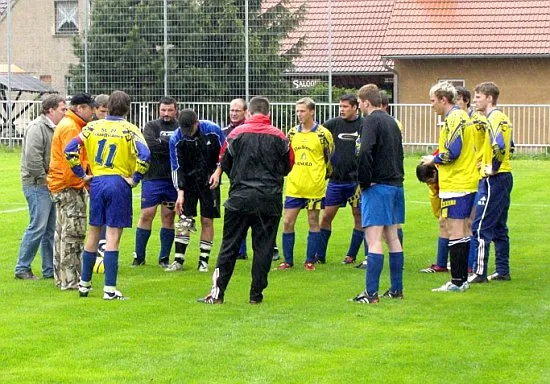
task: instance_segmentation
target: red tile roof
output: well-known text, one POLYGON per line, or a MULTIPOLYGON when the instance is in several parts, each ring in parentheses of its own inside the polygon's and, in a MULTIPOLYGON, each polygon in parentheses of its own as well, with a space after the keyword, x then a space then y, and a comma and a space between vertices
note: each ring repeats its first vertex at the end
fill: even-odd
MULTIPOLYGON (((355 1, 332 0, 332 70, 333 74, 350 73, 388 73, 389 71, 383 67, 381 58, 382 44, 393 6, 393 0, 377 0, 355 1)), ((301 56, 292 60, 296 68, 291 73, 308 74, 327 73, 329 63, 328 34, 328 1, 309 0, 307 4, 307 13, 297 30, 291 33, 283 46, 283 51, 303 37, 305 44, 301 52, 301 56)), ((290 7, 295 9, 306 0, 290 0, 290 7)))
POLYGON ((550 56, 550 0, 483 1, 473 0, 440 1, 430 0, 395 0, 393 11, 384 39, 383 55, 390 57, 419 56, 491 56, 523 55, 538 56, 550 56))

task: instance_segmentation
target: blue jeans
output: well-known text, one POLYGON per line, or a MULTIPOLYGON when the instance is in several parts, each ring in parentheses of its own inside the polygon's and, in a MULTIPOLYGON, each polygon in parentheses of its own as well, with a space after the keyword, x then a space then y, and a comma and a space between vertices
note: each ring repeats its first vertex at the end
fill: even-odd
POLYGON ((56 222, 56 215, 55 204, 46 185, 24 185, 23 190, 29 208, 30 222, 23 236, 20 247, 18 259, 15 269, 16 273, 31 271, 31 265, 36 255, 39 245, 42 259, 42 273, 43 277, 48 277, 53 276, 53 258, 54 238, 56 222))

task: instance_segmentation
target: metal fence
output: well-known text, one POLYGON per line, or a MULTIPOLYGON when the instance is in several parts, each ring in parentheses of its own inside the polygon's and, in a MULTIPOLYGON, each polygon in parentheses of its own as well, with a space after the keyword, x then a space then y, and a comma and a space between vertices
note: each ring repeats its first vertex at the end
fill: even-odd
MULTIPOLYGON (((499 107, 510 117, 514 130, 514 141, 519 152, 530 153, 548 153, 550 149, 550 105, 500 105, 499 107)), ((403 141, 405 148, 410 151, 427 150, 437 145, 440 128, 440 120, 433 112, 429 104, 396 104, 390 106, 390 113, 402 122, 404 128, 403 141)), ((7 145, 11 144, 20 145, 25 128, 40 112, 40 101, 12 101, 12 116, 16 116, 11 133, 6 125, 0 125, 0 144, 7 145)), ((180 108, 193 108, 201 119, 211 120, 223 127, 229 124, 229 103, 180 103, 180 108)), ((297 124, 294 103, 271 103, 271 115, 273 124, 285 131, 297 124)), ((136 102, 131 104, 131 110, 128 120, 142 128, 145 123, 158 117, 158 102, 136 102)), ((338 114, 338 104, 318 103, 316 109, 316 117, 318 121, 323 122, 338 114)), ((0 100, 0 110, 7 110, 7 101, 0 100)))

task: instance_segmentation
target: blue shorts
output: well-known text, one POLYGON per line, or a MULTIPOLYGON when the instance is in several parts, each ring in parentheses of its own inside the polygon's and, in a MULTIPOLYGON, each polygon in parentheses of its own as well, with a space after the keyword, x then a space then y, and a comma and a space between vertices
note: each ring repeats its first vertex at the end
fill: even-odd
POLYGON ((360 191, 358 187, 357 183, 339 183, 329 182, 327 187, 325 199, 324 197, 322 207, 323 208, 326 206, 336 206, 345 207, 347 201, 350 205, 350 206, 355 207, 359 206, 360 196, 360 191))
POLYGON ((289 197, 285 197, 284 209, 293 209, 298 208, 302 209, 305 208, 308 210, 320 210, 321 208, 322 198, 314 199, 303 198, 289 197))
POLYGON ((141 209, 153 207, 161 204, 166 205, 169 207, 173 207, 175 202, 177 199, 177 192, 171 179, 159 179, 155 180, 147 180, 142 182, 141 197, 141 209))
POLYGON ((441 218, 458 219, 465 219, 470 217, 474 203, 476 193, 470 193, 461 197, 449 198, 441 198, 441 218))
POLYGON ((404 192, 403 187, 399 187, 381 184, 375 184, 362 192, 361 201, 361 207, 362 227, 379 226, 388 226, 392 225, 403 224, 405 220, 405 209, 404 192))
POLYGON ((107 175, 103 176, 96 176, 92 178, 90 189, 90 215, 89 224, 93 226, 100 227, 106 225, 110 227, 124 228, 128 228, 132 227, 133 216, 132 205, 132 189, 128 183, 119 175, 107 175))

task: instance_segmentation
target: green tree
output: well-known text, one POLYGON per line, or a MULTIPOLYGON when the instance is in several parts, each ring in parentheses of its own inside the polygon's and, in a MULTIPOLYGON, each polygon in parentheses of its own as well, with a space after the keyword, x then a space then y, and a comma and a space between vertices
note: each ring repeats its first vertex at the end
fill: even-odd
MULTIPOLYGON (((245 95, 245 0, 173 0, 168 2, 168 93, 183 102, 210 101, 214 102, 225 101, 245 95)), ((106 93, 118 88, 127 91, 135 101, 152 101, 164 94, 164 53, 163 0, 98 0, 93 2, 88 33, 88 89, 90 93, 106 93)), ((305 12, 305 4, 294 10, 288 9, 288 0, 280 0, 268 7, 262 5, 262 0, 249 0, 249 31, 250 95, 264 94, 273 97, 290 94, 291 84, 281 78, 281 74, 292 68, 292 57, 298 55, 303 44, 303 38, 296 39, 283 49, 282 42, 298 25, 305 12)), ((84 35, 74 40, 74 51, 79 60, 78 64, 71 66, 70 71, 74 91, 84 89, 84 35)))

